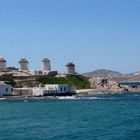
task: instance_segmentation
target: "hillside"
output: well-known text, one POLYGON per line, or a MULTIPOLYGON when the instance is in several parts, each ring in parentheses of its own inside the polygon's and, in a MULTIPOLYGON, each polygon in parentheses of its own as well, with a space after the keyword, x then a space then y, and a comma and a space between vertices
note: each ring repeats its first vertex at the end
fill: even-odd
POLYGON ((41 76, 37 77, 37 78, 36 80, 41 83, 44 84, 67 84, 76 89, 86 89, 90 88, 90 85, 89 78, 85 77, 81 75, 69 75, 65 77, 61 77, 45 76, 41 76))
POLYGON ((103 69, 100 69, 96 70, 92 72, 85 73, 82 75, 89 77, 96 77, 105 78, 110 80, 119 81, 117 82, 122 81, 140 81, 140 72, 138 72, 127 74, 122 74, 122 73, 110 70, 103 69))
POLYGON ((89 77, 102 77, 107 78, 118 77, 122 77, 122 74, 118 72, 110 70, 103 69, 100 69, 96 70, 92 72, 85 73, 82 75, 89 77))

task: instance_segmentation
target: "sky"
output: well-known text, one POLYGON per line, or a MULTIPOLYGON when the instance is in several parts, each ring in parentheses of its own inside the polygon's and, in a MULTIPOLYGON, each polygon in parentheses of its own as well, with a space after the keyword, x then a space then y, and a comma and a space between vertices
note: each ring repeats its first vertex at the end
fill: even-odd
POLYGON ((124 73, 128 73, 138 71, 140 71, 140 4, 140 0, 0 0, 0 56, 4 57, 7 61, 7 66, 18 66, 18 61, 22 58, 26 58, 30 62, 29 65, 30 69, 40 69, 41 61, 44 57, 48 57, 51 60, 52 70, 65 71, 65 64, 70 61, 75 62, 77 72, 82 73, 96 70, 97 69, 109 69, 118 71, 124 73))

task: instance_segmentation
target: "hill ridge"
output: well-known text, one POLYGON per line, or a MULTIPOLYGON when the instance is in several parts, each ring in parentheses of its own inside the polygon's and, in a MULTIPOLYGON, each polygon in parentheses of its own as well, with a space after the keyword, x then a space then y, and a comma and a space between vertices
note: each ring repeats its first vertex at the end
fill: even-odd
POLYGON ((113 70, 103 69, 97 69, 97 70, 85 73, 83 73, 84 76, 91 77, 96 77, 105 78, 110 80, 119 81, 140 81, 140 71, 135 72, 126 74, 121 73, 113 70))

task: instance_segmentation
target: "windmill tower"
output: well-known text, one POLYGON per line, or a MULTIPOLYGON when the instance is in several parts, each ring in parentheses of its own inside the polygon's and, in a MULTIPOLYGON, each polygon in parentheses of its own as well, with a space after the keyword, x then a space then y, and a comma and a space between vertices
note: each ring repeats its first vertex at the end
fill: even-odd
POLYGON ((28 66, 29 62, 24 58, 22 58, 19 62, 19 70, 22 71, 28 71, 28 66))

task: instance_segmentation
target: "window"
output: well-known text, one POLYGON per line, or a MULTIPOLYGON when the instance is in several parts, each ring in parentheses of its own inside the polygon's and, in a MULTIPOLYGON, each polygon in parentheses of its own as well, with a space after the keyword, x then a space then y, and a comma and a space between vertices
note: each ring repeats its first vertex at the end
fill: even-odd
POLYGON ((6 88, 6 92, 8 92, 8 88, 6 88))
POLYGON ((60 89, 61 93, 63 90, 62 86, 60 89))
POLYGON ((65 93, 67 90, 65 86, 64 89, 65 93))

